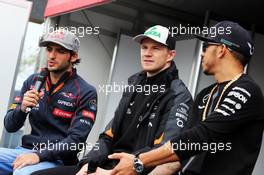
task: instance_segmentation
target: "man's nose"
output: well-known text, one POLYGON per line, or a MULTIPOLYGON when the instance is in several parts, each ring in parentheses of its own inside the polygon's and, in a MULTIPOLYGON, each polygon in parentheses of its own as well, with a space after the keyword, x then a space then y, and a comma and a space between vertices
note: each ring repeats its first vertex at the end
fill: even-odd
POLYGON ((152 50, 150 49, 146 49, 145 55, 147 56, 151 56, 152 54, 152 50))
POLYGON ((48 57, 51 59, 55 59, 56 57, 56 52, 54 50, 50 50, 52 51, 48 52, 48 57))

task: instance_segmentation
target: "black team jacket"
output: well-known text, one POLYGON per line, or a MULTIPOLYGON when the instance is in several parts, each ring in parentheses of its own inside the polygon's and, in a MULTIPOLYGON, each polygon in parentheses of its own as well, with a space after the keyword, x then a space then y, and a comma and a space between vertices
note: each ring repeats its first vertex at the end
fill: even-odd
MULTIPOLYGON (((37 106, 33 108, 29 116, 29 120, 31 128, 30 134, 24 135, 22 139, 22 147, 34 150, 39 156, 41 161, 49 161, 62 160, 67 164, 72 164, 77 162, 77 154, 85 144, 88 135, 92 128, 95 118, 97 110, 97 96, 96 89, 85 81, 77 74, 75 68, 73 70, 64 74, 56 85, 51 85, 49 75, 47 78, 41 89, 42 96, 37 106)), ((21 91, 21 95, 14 98, 14 103, 12 104, 5 117, 4 124, 8 132, 15 132, 23 126, 28 114, 21 111, 21 105, 24 93, 34 87, 38 74, 32 74, 24 83, 21 91)))
POLYGON ((106 127, 105 131, 100 134, 97 146, 95 147, 80 161, 79 166, 81 166, 86 163, 89 163, 89 171, 92 172, 98 167, 109 169, 113 168, 117 162, 113 160, 110 160, 106 157, 110 154, 118 152, 124 152, 136 154, 139 152, 148 150, 161 144, 169 140, 174 136, 176 136, 185 129, 191 127, 194 122, 191 117, 190 112, 192 109, 193 101, 190 93, 182 81, 178 77, 178 71, 173 61, 169 68, 152 77, 146 77, 146 73, 142 72, 135 74, 128 79, 128 86, 124 91, 118 107, 115 112, 114 117, 106 127), (145 90, 155 86, 160 88, 158 92, 147 92, 145 90), (143 92, 139 92, 141 89, 130 91, 132 86, 137 88, 142 87, 148 87, 143 90, 143 92))

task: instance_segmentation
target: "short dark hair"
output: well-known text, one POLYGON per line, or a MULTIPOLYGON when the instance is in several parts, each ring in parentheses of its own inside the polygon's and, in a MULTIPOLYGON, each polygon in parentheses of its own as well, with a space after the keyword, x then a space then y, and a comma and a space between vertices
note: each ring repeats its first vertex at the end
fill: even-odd
POLYGON ((249 58, 248 58, 242 54, 236 51, 232 50, 232 52, 231 52, 236 59, 240 61, 240 62, 243 66, 243 67, 247 66, 245 65, 248 64, 249 60, 249 58))
MULTIPOLYGON (((81 61, 81 59, 79 58, 74 62, 72 62, 73 67, 74 65, 78 65, 81 61)), ((71 50, 68 50, 70 54, 70 58, 71 57, 76 54, 77 54, 77 53, 71 50)))

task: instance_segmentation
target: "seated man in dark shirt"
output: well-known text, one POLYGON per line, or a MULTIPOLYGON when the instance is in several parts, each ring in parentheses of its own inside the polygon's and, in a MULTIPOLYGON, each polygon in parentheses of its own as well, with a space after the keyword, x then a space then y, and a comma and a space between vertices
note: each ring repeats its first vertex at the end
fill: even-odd
POLYGON ((85 81, 78 75, 74 65, 80 62, 78 55, 80 45, 80 41, 75 35, 68 31, 64 30, 57 30, 44 36, 43 40, 40 41, 40 46, 46 47, 48 66, 39 74, 33 74, 24 82, 20 96, 15 97, 15 102, 12 104, 5 117, 4 124, 8 132, 17 132, 24 124, 27 117, 29 119, 31 130, 30 134, 22 136, 22 146, 15 149, 0 148, 0 174, 4 175, 12 173, 15 175, 27 175, 38 170, 54 167, 63 164, 75 164, 77 161, 77 154, 85 143, 88 135, 92 128, 95 118, 97 110, 97 96, 96 89, 85 81), (41 89, 39 93, 37 89, 41 89))

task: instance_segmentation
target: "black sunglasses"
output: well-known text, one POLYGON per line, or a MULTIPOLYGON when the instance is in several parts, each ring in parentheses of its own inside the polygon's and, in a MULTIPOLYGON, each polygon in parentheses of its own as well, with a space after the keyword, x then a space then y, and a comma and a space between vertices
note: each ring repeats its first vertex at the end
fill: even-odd
POLYGON ((202 47, 202 51, 205 52, 207 48, 211 45, 218 45, 218 46, 223 44, 219 43, 209 42, 203 42, 202 47))

